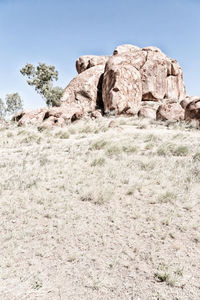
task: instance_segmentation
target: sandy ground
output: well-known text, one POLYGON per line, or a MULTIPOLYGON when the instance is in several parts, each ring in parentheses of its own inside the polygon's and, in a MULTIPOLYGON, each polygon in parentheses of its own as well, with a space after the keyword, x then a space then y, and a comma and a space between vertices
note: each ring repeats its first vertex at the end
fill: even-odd
POLYGON ((183 124, 162 124, 123 118, 117 118, 113 128, 109 128, 109 119, 85 122, 78 122, 65 129, 39 132, 34 128, 20 128, 9 126, 0 128, 0 300, 36 300, 90 300, 126 299, 130 300, 163 299, 189 299, 196 300, 200 299, 200 235, 199 231, 200 217, 200 131, 183 124))

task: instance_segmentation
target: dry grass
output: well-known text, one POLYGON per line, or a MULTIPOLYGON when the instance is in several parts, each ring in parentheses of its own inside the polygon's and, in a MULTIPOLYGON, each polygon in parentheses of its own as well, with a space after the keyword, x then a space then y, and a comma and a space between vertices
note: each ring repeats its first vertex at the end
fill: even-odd
POLYGON ((114 299, 199 299, 200 292, 199 227, 200 187, 200 131, 185 124, 156 123, 147 121, 121 117, 116 119, 117 128, 108 128, 110 120, 105 118, 94 121, 82 121, 72 124, 67 128, 40 132, 33 128, 18 128, 13 125, 0 128, 0 197, 1 201, 0 212, 0 299, 11 300, 33 299, 46 300, 69 299, 73 300, 114 299))

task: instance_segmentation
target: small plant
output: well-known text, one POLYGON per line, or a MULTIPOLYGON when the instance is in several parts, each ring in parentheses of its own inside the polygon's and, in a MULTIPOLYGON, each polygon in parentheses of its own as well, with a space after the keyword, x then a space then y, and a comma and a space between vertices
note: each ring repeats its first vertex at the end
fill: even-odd
POLYGON ((167 282, 168 281, 170 277, 169 272, 168 274, 165 270, 165 272, 157 272, 156 271, 155 276, 158 280, 158 281, 163 282, 167 282))

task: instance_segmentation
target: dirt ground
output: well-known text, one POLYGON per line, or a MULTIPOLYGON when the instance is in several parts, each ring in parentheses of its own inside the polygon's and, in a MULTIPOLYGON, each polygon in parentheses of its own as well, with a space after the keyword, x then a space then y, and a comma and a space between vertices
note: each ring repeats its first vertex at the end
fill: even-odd
POLYGON ((95 121, 80 121, 71 125, 67 128, 39 132, 36 127, 19 128, 13 125, 2 126, 0 130, 0 285, 0 300, 95 300, 124 299, 131 300, 186 299, 196 300, 200 298, 200 130, 185 124, 163 124, 123 117, 115 119, 109 128, 110 119, 103 118, 95 121))

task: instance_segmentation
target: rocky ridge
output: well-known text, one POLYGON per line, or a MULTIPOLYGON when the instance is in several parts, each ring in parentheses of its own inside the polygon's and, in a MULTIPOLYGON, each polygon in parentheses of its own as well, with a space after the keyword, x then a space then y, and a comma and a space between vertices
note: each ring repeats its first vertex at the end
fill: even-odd
POLYGON ((54 126, 58 126, 63 127, 72 122, 78 119, 89 117, 95 118, 110 114, 115 115, 123 114, 160 120, 170 120, 174 121, 185 120, 189 121, 193 119, 200 120, 200 97, 191 97, 186 95, 186 91, 183 79, 183 72, 177 61, 168 57, 159 49, 155 47, 149 47, 141 48, 131 45, 121 45, 115 48, 112 56, 98 56, 90 55, 80 57, 76 62, 76 67, 78 74, 66 87, 63 94, 60 107, 44 108, 33 111, 24 111, 13 117, 13 120, 17 122, 19 126, 30 124, 36 125, 42 128, 48 128, 54 126))

